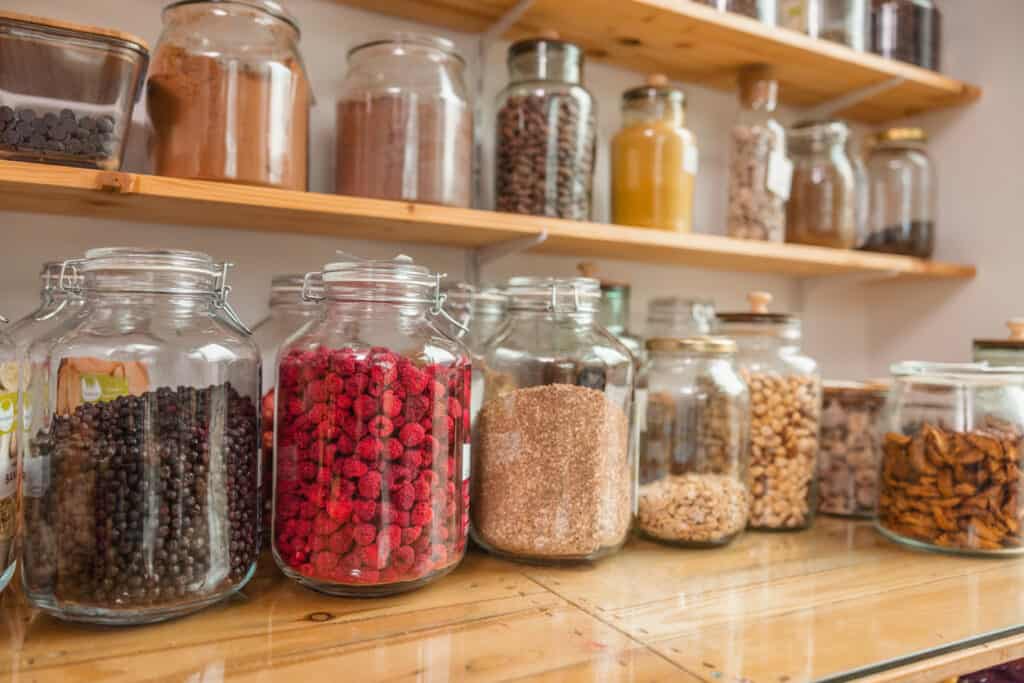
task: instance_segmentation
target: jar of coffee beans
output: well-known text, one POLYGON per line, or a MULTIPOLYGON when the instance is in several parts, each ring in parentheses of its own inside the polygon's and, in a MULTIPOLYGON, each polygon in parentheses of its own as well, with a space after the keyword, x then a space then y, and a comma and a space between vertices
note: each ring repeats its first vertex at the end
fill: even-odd
POLYGON ((737 364, 750 392, 751 417, 750 428, 750 463, 748 479, 751 501, 749 524, 751 528, 773 530, 795 530, 809 527, 816 507, 815 480, 822 396, 820 375, 816 361, 801 352, 801 321, 794 315, 767 312, 772 296, 766 292, 751 292, 748 296, 750 310, 745 312, 719 313, 717 317, 717 333, 736 339, 738 346, 737 364))
POLYGON ((26 507, 26 539, 21 556, 27 597, 37 608, 63 619, 105 624, 141 624, 177 617, 222 600, 242 588, 254 572, 259 549, 259 352, 227 300, 227 265, 199 252, 105 247, 63 264, 62 288, 84 299, 81 313, 32 343, 28 351, 28 403, 23 420, 26 459, 39 458, 47 469, 40 504, 26 507))
POLYGON ((402 255, 392 260, 345 260, 323 266, 323 314, 280 349, 276 395, 273 555, 286 575, 306 586, 332 595, 383 596, 418 588, 442 577, 458 565, 465 553, 469 520, 469 413, 472 364, 466 347, 441 332, 433 323, 440 316, 455 325, 443 305, 439 276, 402 255))
POLYGON ((495 208, 500 211, 589 221, 592 211, 592 190, 596 151, 596 107, 593 97, 582 85, 583 52, 578 45, 552 38, 537 38, 515 42, 508 51, 509 84, 499 96, 497 104, 495 190, 495 208))

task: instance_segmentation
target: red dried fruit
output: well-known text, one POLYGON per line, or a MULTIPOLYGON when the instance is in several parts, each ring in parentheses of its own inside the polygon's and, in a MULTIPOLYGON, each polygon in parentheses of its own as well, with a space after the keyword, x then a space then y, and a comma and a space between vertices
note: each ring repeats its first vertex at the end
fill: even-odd
POLYGON ((389 558, 390 552, 387 548, 376 544, 371 544, 363 547, 363 561, 365 566, 378 570, 384 568, 387 564, 389 558))
POLYGON ((318 513, 314 520, 313 529, 315 534, 324 536, 329 535, 335 531, 343 520, 336 519, 327 513, 318 513))
POLYGON ((415 506, 411 512, 411 521, 413 525, 420 526, 425 526, 434 518, 433 511, 430 505, 425 503, 420 503, 415 506))
POLYGON ((430 500, 431 496, 431 485, 422 479, 416 481, 413 485, 415 496, 415 500, 421 502, 426 502, 430 500))
POLYGON ((415 559, 415 554, 412 548, 406 546, 395 548, 392 554, 393 560, 395 565, 402 568, 406 568, 411 567, 415 559))
POLYGON ((367 461, 375 463, 380 457, 384 449, 384 445, 382 441, 375 437, 367 436, 360 440, 355 449, 356 455, 360 458, 367 461))
MULTIPOLYGON (((407 482, 403 484, 394 492, 393 497, 398 508, 402 510, 408 511, 412 509, 416 500, 414 486, 407 482)), ((422 524, 422 522, 413 521, 414 524, 422 524)))
POLYGON ((317 574, 323 575, 328 574, 334 570, 338 566, 339 560, 339 556, 332 552, 323 551, 316 554, 313 562, 317 574))
POLYGON ((425 396, 417 395, 406 398, 404 409, 404 415, 408 423, 417 423, 425 417, 430 408, 430 399, 425 396))
POLYGON ((412 470, 418 469, 421 465, 421 451, 418 449, 406 449, 399 461, 402 466, 412 470))
POLYGON ((394 427, 391 419, 382 415, 377 415, 371 419, 368 425, 368 430, 370 434, 380 438, 387 438, 393 431, 394 427))
POLYGON ((423 442, 426 435, 425 431, 421 425, 417 424, 407 424, 401 429, 399 437, 403 445, 407 447, 415 446, 423 442))
POLYGON ((403 484, 411 481, 413 470, 400 466, 390 466, 388 474, 388 489, 392 491, 396 490, 403 484))
POLYGON ((394 523, 383 528, 378 535, 378 544, 386 547, 390 549, 395 549, 402 545, 402 528, 394 523))
POLYGON ((406 365, 400 369, 400 376, 401 382, 407 391, 409 395, 418 394, 422 393, 426 389, 428 381, 430 381, 428 376, 412 365, 406 365))
POLYGON ((356 478, 360 477, 367 473, 368 467, 365 463, 353 457, 349 458, 344 458, 342 461, 342 473, 345 477, 356 478))
POLYGON ((394 513, 394 522, 399 526, 403 528, 409 527, 411 522, 410 512, 404 511, 399 510, 394 513))
POLYGON ((306 386, 306 398, 313 403, 321 403, 327 401, 328 397, 328 393, 322 381, 314 380, 306 386))
POLYGON ((342 558, 339 569, 342 569, 348 572, 358 570, 362 565, 362 554, 361 549, 356 548, 342 558))
POLYGON ((385 415, 392 418, 397 417, 402 411, 404 405, 402 399, 397 396, 394 390, 387 390, 382 393, 379 400, 380 406, 380 412, 385 415))
POLYGON ((317 464, 310 461, 304 461, 299 464, 299 474, 302 479, 308 481, 315 480, 318 470, 317 464))
POLYGON ((382 478, 379 472, 375 471, 369 471, 359 479, 358 486, 359 494, 363 497, 369 499, 375 499, 379 498, 381 491, 382 478))
MULTIPOLYGON (((346 523, 350 518, 354 509, 354 504, 348 500, 337 500, 326 504, 327 515, 338 523, 346 523)), ((327 534, 332 532, 323 532, 327 534)))
POLYGON ((360 524, 355 527, 353 537, 356 543, 361 546, 366 546, 374 542, 377 532, 375 525, 363 523, 365 524, 360 524))
POLYGON ((362 521, 367 522, 371 521, 376 513, 376 503, 372 500, 358 500, 354 502, 354 513, 356 517, 362 521))
POLYGON ((399 460, 403 456, 405 449, 399 440, 393 438, 388 440, 386 447, 387 458, 392 461, 399 460))
POLYGON ((410 526, 402 529, 402 545, 410 545, 418 539, 422 532, 422 527, 418 526, 410 526))
POLYGON ((328 546, 332 552, 341 555, 349 551, 354 542, 354 536, 353 529, 348 526, 344 526, 338 531, 332 534, 328 540, 328 546))

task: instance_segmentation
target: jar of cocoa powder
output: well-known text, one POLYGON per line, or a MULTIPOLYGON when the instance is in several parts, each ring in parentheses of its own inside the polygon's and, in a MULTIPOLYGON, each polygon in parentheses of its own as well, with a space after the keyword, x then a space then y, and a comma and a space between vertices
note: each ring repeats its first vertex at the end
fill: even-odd
POLYGON ((299 25, 280 3, 270 0, 180 0, 167 6, 163 12, 164 28, 150 67, 147 92, 148 110, 153 125, 152 154, 155 173, 166 176, 247 183, 301 191, 307 190, 309 111, 312 97, 308 78, 299 49, 299 25))

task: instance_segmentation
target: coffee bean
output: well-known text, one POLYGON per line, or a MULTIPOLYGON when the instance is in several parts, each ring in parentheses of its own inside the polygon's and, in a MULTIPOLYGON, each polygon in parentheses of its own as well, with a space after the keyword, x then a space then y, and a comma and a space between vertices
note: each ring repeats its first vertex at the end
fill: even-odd
POLYGON ((74 122, 76 119, 76 114, 70 109, 66 108, 61 110, 59 116, 62 121, 69 121, 74 122))
POLYGON ((5 106, 0 106, 0 122, 6 123, 10 121, 14 121, 16 117, 13 109, 9 106, 3 105, 5 106))
POLYGON ((51 112, 46 114, 45 114, 42 120, 44 124, 47 128, 52 128, 56 127, 59 123, 59 118, 57 114, 51 112))
POLYGON ((80 127, 86 130, 91 132, 96 130, 97 126, 96 120, 88 116, 84 116, 86 117, 81 118, 79 122, 80 127))
POLYGON ((22 109, 17 112, 17 117, 19 121, 26 122, 31 122, 36 117, 34 110, 30 109, 22 109))

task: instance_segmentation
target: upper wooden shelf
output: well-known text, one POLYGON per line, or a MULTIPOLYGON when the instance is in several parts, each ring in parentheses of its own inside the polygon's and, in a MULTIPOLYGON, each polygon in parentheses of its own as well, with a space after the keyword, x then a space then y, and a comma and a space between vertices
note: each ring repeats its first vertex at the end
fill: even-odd
MULTIPOLYGON (((507 34, 513 38, 535 34, 540 30, 555 29, 565 38, 580 43, 590 56, 644 72, 663 72, 676 79, 722 89, 734 89, 738 68, 749 63, 769 63, 777 68, 783 102, 798 107, 811 107, 828 103, 853 92, 899 78, 900 84, 837 112, 841 116, 867 123, 878 123, 931 110, 968 103, 980 97, 980 88, 940 74, 788 30, 770 27, 750 18, 717 10, 685 0, 536 0, 507 34)), ((338 0, 348 5, 462 31, 483 32, 517 4, 514 0, 338 0)))
POLYGON ((546 232, 549 238, 533 250, 540 252, 674 264, 721 270, 771 273, 803 277, 855 273, 877 274, 879 278, 902 277, 931 278, 972 278, 976 273, 974 267, 905 257, 784 244, 737 240, 713 235, 671 233, 618 226, 485 211, 262 188, 251 186, 124 173, 103 172, 37 164, 0 161, 0 210, 118 219, 153 223, 195 225, 289 233, 331 234, 343 238, 431 244, 475 249, 546 232))

